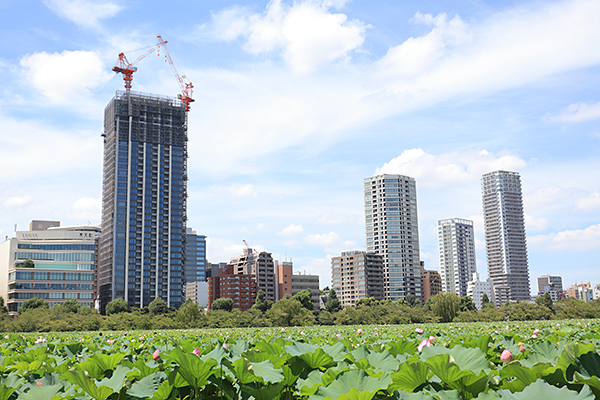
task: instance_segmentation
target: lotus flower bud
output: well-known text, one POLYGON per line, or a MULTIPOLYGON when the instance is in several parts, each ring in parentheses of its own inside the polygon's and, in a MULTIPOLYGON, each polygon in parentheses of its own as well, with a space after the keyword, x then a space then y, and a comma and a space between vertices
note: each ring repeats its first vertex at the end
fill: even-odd
POLYGON ((160 350, 156 349, 152 355, 152 357, 155 361, 159 359, 160 357, 160 350))
POLYGON ((191 352, 194 354, 198 356, 200 356, 200 352, 198 348, 196 348, 191 352))
POLYGON ((522 344, 521 344, 519 349, 521 353, 525 352, 525 350, 526 350, 524 345, 522 344))
POLYGON ((502 361, 506 363, 511 362, 513 359, 513 357, 511 353, 508 349, 505 349, 502 353, 500 358, 501 358, 502 361))

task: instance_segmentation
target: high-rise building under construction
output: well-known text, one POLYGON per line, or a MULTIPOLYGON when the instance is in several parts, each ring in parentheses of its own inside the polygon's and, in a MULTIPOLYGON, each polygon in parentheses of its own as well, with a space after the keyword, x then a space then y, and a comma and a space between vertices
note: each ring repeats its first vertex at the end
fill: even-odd
POLYGON ((187 142, 187 119, 185 105, 178 99, 155 95, 119 91, 105 109, 104 136, 104 157, 101 237, 99 251, 98 284, 102 313, 109 302, 117 298, 124 298, 132 307, 145 307, 156 298, 162 298, 170 306, 177 306, 182 303, 185 280, 184 269, 186 256, 187 142))

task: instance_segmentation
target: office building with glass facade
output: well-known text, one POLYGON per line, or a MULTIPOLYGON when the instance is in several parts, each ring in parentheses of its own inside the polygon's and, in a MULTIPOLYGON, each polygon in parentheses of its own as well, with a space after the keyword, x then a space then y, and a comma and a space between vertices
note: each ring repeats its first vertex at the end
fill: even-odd
POLYGON ((98 279, 101 313, 111 300, 123 297, 131 307, 145 307, 156 298, 162 298, 170 307, 182 304, 185 280, 184 269, 186 256, 187 148, 187 117, 183 103, 177 99, 139 93, 118 91, 105 110, 103 195, 102 214, 102 232, 100 241, 98 279))
POLYGON ((60 227, 56 226, 43 230, 17 231, 13 236, 0 245, 0 293, 5 299, 10 312, 15 314, 25 301, 32 298, 44 299, 52 307, 72 298, 77 299, 81 305, 93 307, 97 295, 94 280, 96 265, 96 247, 101 228, 93 226, 60 227))
POLYGON ((192 228, 187 228, 186 235, 186 252, 185 275, 186 283, 190 283, 198 281, 205 282, 207 278, 206 275, 206 236, 197 234, 192 228))

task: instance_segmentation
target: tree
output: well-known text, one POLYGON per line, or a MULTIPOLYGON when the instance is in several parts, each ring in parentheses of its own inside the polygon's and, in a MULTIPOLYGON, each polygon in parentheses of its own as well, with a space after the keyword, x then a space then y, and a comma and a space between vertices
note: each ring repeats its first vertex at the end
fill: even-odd
POLYGON ((168 313, 169 309, 166 302, 157 296, 148 306, 149 314, 151 317, 168 313))
POLYGON ((128 312, 129 308, 127 301, 123 298, 117 298, 107 304, 106 307, 105 311, 107 315, 111 315, 126 312, 128 312))
POLYGON ((1 319, 9 313, 8 308, 6 307, 4 298, 1 295, 0 297, 0 319, 1 319))
POLYGON ((221 310, 231 312, 233 308, 233 299, 229 298, 219 298, 214 301, 213 301, 211 305, 211 309, 215 311, 221 310))
POLYGON ((23 303, 19 310, 20 313, 25 312, 29 310, 40 308, 43 308, 48 309, 49 307, 48 303, 42 299, 34 297, 24 302, 23 303))
POLYGON ((459 311, 463 312, 470 311, 475 311, 477 310, 475 305, 471 297, 467 296, 462 296, 464 297, 460 297, 459 311))
POLYGON ((71 298, 64 302, 62 305, 63 310, 67 312, 73 313, 77 313, 80 307, 80 305, 76 298, 71 298))
POLYGON ((337 312, 341 310, 342 308, 341 303, 336 294, 335 290, 332 288, 329 292, 329 294, 327 298, 326 306, 326 310, 332 314, 337 312))
POLYGON ((406 303, 409 307, 416 307, 418 304, 419 303, 416 298, 413 294, 408 294, 405 299, 406 303))
POLYGON ((364 298, 357 300, 355 304, 356 308, 359 308, 364 306, 368 307, 375 306, 380 304, 380 302, 373 297, 368 297, 370 298, 364 298))
POLYGON ((439 293, 432 298, 432 308, 436 316, 439 317, 441 322, 450 322, 456 317, 459 310, 460 303, 460 299, 456 293, 439 293))
POLYGON ((487 304, 488 306, 490 303, 489 297, 488 297, 487 293, 484 293, 482 297, 482 303, 481 301, 482 306, 482 310, 487 304))
POLYGON ((313 325, 316 319, 313 312, 306 309, 297 299, 283 299, 274 303, 270 310, 267 311, 266 316, 273 326, 298 326, 313 325))
POLYGON ((314 306, 312 300, 312 292, 310 288, 306 289, 295 294, 292 298, 300 302, 303 307, 310 311, 314 311, 314 306))
POLYGON ((554 311, 553 302, 549 292, 547 292, 542 296, 542 300, 541 302, 543 306, 545 306, 551 310, 554 311))
POLYGON ((257 293, 255 301, 255 303, 253 307, 264 313, 269 309, 269 305, 265 300, 264 292, 261 288, 257 293))
POLYGON ((206 318, 198 304, 189 299, 179 308, 176 315, 176 319, 182 323, 187 327, 197 327, 201 326, 206 318))
POLYGON ((35 268, 35 263, 31 259, 27 259, 24 261, 15 263, 15 267, 20 268, 35 268))

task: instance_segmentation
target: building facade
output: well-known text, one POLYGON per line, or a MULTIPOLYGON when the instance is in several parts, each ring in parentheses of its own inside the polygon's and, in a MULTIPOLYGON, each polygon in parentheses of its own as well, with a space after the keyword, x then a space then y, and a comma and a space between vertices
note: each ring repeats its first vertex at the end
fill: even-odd
POLYGON ((187 228, 186 233, 186 251, 185 274, 185 281, 188 283, 199 281, 206 282, 206 236, 197 234, 192 228, 187 228))
POLYGON ((421 264, 421 276, 422 298, 422 303, 424 304, 432 297, 442 292, 442 279, 438 271, 432 270, 425 270, 423 261, 421 264))
POLYGON ((231 258, 229 264, 234 266, 234 273, 239 274, 250 274, 256 276, 257 286, 257 290, 263 290, 265 297, 265 301, 269 300, 276 301, 276 288, 275 265, 271 253, 265 252, 257 252, 250 248, 245 248, 242 256, 231 258))
POLYGON ((292 276, 292 296, 304 290, 311 289, 311 296, 313 304, 314 311, 318 311, 320 308, 320 294, 319 279, 319 275, 303 274, 299 272, 295 272, 292 276))
POLYGON ((442 288, 445 293, 456 293, 459 297, 467 296, 467 284, 476 270, 476 257, 475 252, 473 222, 465 219, 452 218, 438 221, 438 239, 439 251, 440 271, 442 282, 442 288))
POLYGON ((562 277, 558 276, 545 275, 537 278, 538 290, 538 295, 542 297, 545 293, 549 293, 552 300, 555 301, 559 299, 564 297, 562 282, 562 277))
POLYGON ((101 313, 107 304, 115 298, 123 298, 133 307, 145 307, 156 298, 162 298, 170 306, 178 306, 183 302, 184 268, 186 258, 187 146, 187 117, 184 106, 179 100, 155 95, 119 91, 105 109, 102 232, 99 249, 99 264, 98 277, 101 313))
POLYGON ((530 300, 530 287, 522 194, 520 176, 517 172, 499 171, 483 174, 482 183, 483 211, 488 269, 488 275, 493 283, 497 304, 502 304, 507 301, 524 300, 530 300))
POLYGON ((354 306, 359 299, 372 297, 378 300, 383 300, 385 296, 384 285, 383 260, 383 254, 368 253, 361 251, 350 251, 348 252, 342 252, 340 257, 332 257, 332 287, 335 291, 343 307, 354 306))
POLYGON ((383 255, 384 283, 385 297, 394 301, 412 294, 420 301, 422 297, 421 290, 420 257, 419 248, 416 185, 414 178, 401 175, 392 175, 384 174, 364 179, 365 222, 366 236, 366 249, 368 253, 374 253, 383 255))
POLYGON ((208 279, 208 288, 207 305, 210 309, 212 303, 219 298, 231 298, 233 301, 233 307, 245 311, 249 309, 253 306, 256 299, 256 280, 254 274, 240 274, 236 273, 236 268, 232 265, 228 265, 218 270, 217 276, 213 276, 208 279))
POLYGON ((488 281, 480 281, 479 274, 475 272, 472 277, 472 280, 468 282, 467 295, 472 298, 475 305, 478 310, 481 310, 482 306, 482 301, 484 293, 490 302, 496 304, 494 296, 493 283, 488 277, 488 281))
POLYGON ((281 262, 275 261, 276 265, 277 279, 277 291, 276 296, 277 300, 281 299, 287 295, 292 295, 292 286, 293 266, 293 262, 281 262))
POLYGON ((53 220, 51 224, 38 224, 45 221, 33 221, 31 231, 17 231, 13 236, 0 245, 0 293, 6 300, 6 305, 11 313, 15 314, 26 300, 33 298, 43 299, 52 307, 72 298, 77 299, 81 305, 93 307, 97 294, 94 282, 94 273, 97 266, 96 247, 101 228, 94 226, 59 227, 60 223, 53 220))
POLYGON ((208 283, 205 281, 195 281, 193 282, 187 282, 185 289, 186 301, 192 301, 196 303, 202 307, 206 307, 208 299, 208 283))

